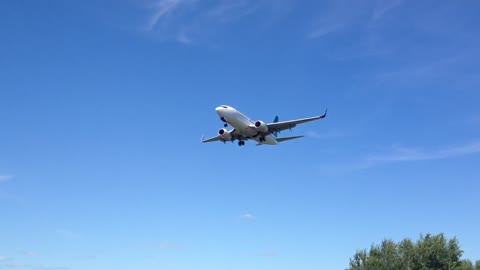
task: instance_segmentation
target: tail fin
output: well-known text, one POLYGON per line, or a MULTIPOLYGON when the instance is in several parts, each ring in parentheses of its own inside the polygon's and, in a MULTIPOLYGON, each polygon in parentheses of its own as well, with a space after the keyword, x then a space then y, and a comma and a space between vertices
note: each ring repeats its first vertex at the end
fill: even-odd
MULTIPOLYGON (((273 123, 277 123, 279 120, 279 116, 278 115, 276 116, 275 117, 273 121, 273 123)), ((273 135, 276 137, 278 136, 276 135, 280 132, 275 131, 274 133, 273 131, 273 135)))

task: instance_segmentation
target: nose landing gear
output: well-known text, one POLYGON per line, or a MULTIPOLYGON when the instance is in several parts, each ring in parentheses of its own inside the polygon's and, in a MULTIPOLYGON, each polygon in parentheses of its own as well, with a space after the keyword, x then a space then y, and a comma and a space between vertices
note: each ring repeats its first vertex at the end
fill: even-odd
POLYGON ((220 117, 220 119, 223 123, 224 121, 224 127, 228 127, 228 124, 225 118, 224 117, 220 117))
POLYGON ((241 146, 245 145, 245 142, 244 141, 240 141, 239 140, 238 145, 241 146))

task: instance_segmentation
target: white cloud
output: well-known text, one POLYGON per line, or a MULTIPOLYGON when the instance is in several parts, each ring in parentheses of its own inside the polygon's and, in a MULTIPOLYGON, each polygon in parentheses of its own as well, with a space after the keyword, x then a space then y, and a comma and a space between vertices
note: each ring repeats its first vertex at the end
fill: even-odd
POLYGON ((391 0, 387 1, 383 0, 379 0, 381 1, 377 1, 377 5, 375 7, 373 11, 372 18, 372 20, 379 20, 389 12, 400 5, 401 5, 402 1, 403 0, 391 0))
POLYGON ((254 14, 262 13, 263 15, 259 21, 267 22, 278 14, 279 4, 291 0, 216 0, 210 1, 188 0, 158 0, 150 6, 150 14, 144 30, 160 40, 174 40, 180 43, 189 44, 204 40, 208 37, 219 36, 218 34, 227 27, 254 14))
POLYGON ((335 23, 330 25, 323 25, 319 26, 308 34, 308 38, 313 39, 320 38, 325 36, 338 30, 344 26, 344 23, 340 22, 339 23, 335 23))
POLYGON ((332 129, 325 132, 320 133, 315 131, 307 131, 306 135, 309 137, 317 139, 327 139, 343 137, 346 135, 344 133, 340 131, 335 129, 332 129))
POLYGON ((0 175, 0 182, 6 182, 14 178, 12 175, 0 175))
POLYGON ((25 256, 30 257, 38 256, 39 254, 37 252, 31 251, 24 251, 21 253, 25 256))
POLYGON ((245 213, 247 214, 243 214, 242 217, 241 215, 242 219, 252 220, 256 218, 256 217, 249 213, 245 213))
POLYGON ((170 249, 177 248, 178 246, 174 244, 168 243, 161 243, 154 246, 155 247, 161 249, 170 249))
POLYGON ((56 233, 62 238, 66 240, 77 240, 81 238, 81 236, 74 232, 70 230, 62 228, 58 228, 57 230, 56 228, 56 233))
POLYGON ((368 169, 386 164, 390 164, 404 162, 414 162, 431 161, 445 159, 455 158, 469 155, 480 154, 480 141, 476 141, 474 142, 461 145, 441 147, 435 150, 425 150, 420 148, 416 148, 397 146, 393 146, 390 150, 383 154, 370 154, 358 159, 357 163, 354 161, 350 163, 324 164, 320 165, 322 173, 330 174, 337 175, 335 174, 349 173, 360 170, 368 169))
POLYGON ((0 262, 4 262, 10 260, 10 258, 5 256, 0 256, 0 262))
POLYGON ((176 249, 181 248, 181 246, 177 244, 165 242, 160 242, 162 243, 148 243, 143 245, 143 246, 148 248, 163 249, 176 249))
POLYGON ((360 22, 362 19, 362 14, 372 9, 368 3, 369 2, 357 1, 336 0, 332 1, 326 1, 322 2, 322 8, 317 11, 311 18, 312 22, 306 37, 310 39, 315 39, 320 38, 332 33, 343 31, 352 26, 356 22, 360 22))
POLYGON ((277 253, 275 252, 259 252, 261 253, 257 253, 256 255, 262 257, 272 257, 277 256, 277 253))
POLYGON ((7 269, 26 269, 45 270, 63 270, 70 269, 67 267, 59 267, 49 266, 37 265, 33 265, 21 263, 8 263, 10 264, 6 264, 3 266, 7 269))
POLYGON ((394 146, 392 152, 385 154, 376 154, 367 156, 357 167, 360 168, 367 168, 386 163, 401 162, 435 160, 444 159, 480 153, 480 141, 461 145, 440 148, 440 149, 428 151, 417 148, 413 148, 394 146))
POLYGON ((180 0, 158 0, 154 5, 154 13, 150 18, 147 28, 148 32, 154 29, 161 19, 174 11, 179 5, 182 1, 180 0))

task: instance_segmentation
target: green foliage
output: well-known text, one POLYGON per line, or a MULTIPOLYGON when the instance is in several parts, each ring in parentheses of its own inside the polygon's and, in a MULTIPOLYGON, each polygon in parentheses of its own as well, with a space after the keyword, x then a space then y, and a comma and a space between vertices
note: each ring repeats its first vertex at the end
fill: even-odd
POLYGON ((372 245, 369 251, 365 250, 357 251, 355 255, 350 260, 350 266, 347 270, 480 270, 480 261, 475 262, 475 267, 469 260, 461 260, 461 256, 463 252, 460 248, 456 238, 447 240, 443 234, 434 235, 426 234, 414 243, 409 239, 405 239, 398 243, 388 240, 383 240, 380 245, 372 245))

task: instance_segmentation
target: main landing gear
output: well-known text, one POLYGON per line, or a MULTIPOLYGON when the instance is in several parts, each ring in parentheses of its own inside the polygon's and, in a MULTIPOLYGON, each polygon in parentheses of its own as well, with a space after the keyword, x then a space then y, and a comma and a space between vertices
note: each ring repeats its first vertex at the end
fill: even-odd
POLYGON ((240 141, 239 140, 238 145, 241 146, 245 145, 245 141, 240 141))

